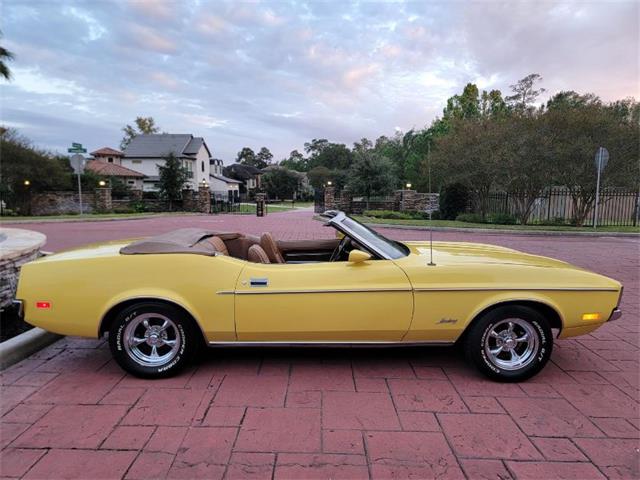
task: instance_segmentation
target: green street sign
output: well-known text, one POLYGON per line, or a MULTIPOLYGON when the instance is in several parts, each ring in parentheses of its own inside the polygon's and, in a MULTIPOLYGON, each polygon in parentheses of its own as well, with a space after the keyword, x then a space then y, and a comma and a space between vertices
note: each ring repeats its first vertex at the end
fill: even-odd
POLYGON ((83 145, 79 143, 72 143, 72 148, 83 148, 83 145))
POLYGON ((69 148, 67 149, 68 153, 86 153, 87 151, 86 149, 82 148, 69 148))

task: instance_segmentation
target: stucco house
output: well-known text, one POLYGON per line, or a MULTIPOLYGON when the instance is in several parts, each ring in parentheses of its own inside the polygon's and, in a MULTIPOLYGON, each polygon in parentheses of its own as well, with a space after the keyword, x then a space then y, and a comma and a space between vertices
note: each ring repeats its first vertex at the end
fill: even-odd
POLYGON ((145 175, 143 187, 145 191, 154 191, 158 190, 159 173, 158 166, 163 165, 168 155, 172 153, 176 157, 181 160, 183 167, 188 171, 188 186, 195 190, 204 182, 208 184, 210 180, 210 165, 211 153, 202 137, 195 137, 190 134, 142 134, 132 138, 130 142, 124 150, 121 165, 132 170, 137 171, 145 175))
POLYGON ((240 185, 243 183, 239 180, 227 177, 223 173, 224 164, 222 160, 218 159, 210 159, 210 189, 216 200, 221 201, 231 201, 235 202, 239 201, 240 185))
POLYGON ((86 169, 104 177, 115 177, 120 179, 130 188, 134 190, 143 190, 143 181, 145 177, 143 173, 127 168, 121 165, 121 161, 124 155, 124 153, 106 146, 91 153, 93 158, 88 161, 85 166, 86 169))

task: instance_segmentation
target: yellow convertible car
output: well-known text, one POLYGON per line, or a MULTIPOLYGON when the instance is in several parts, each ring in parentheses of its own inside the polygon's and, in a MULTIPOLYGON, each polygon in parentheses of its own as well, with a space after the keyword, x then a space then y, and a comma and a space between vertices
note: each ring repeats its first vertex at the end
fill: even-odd
POLYGON ((489 377, 503 381, 519 381, 539 372, 551 356, 554 334, 562 338, 585 334, 620 316, 618 307, 623 287, 619 282, 560 261, 492 245, 440 242, 398 242, 386 238, 339 211, 326 213, 327 226, 337 229, 337 239, 277 241, 268 233, 258 237, 238 233, 184 229, 145 239, 98 244, 46 256, 25 265, 21 270, 16 302, 28 323, 59 334, 95 337, 107 334, 112 353, 122 368, 134 375, 150 378, 170 376, 188 364, 202 345, 364 344, 425 345, 462 343, 468 359, 489 377))

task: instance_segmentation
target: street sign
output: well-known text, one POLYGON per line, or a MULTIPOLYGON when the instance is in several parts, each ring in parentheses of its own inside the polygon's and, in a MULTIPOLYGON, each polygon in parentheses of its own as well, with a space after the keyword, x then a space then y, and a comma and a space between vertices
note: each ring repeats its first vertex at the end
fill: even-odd
POLYGON ((70 158, 70 163, 74 171, 74 173, 79 175, 83 173, 84 173, 85 161, 85 157, 80 154, 76 154, 71 157, 70 158))
POLYGON ((87 153, 87 150, 83 148, 69 148, 67 149, 68 153, 87 153))
POLYGON ((596 153, 595 158, 595 166, 597 170, 601 173, 607 165, 609 158, 609 153, 607 149, 603 147, 599 147, 596 153))
POLYGON ((79 143, 74 143, 76 142, 72 143, 72 148, 81 148, 79 149, 83 148, 83 145, 79 143))

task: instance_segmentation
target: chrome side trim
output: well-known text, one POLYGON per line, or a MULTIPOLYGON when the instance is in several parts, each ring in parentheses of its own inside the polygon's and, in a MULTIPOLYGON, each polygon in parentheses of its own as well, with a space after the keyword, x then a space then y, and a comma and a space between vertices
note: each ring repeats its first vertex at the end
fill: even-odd
POLYGON ((565 288, 561 287, 556 288, 552 287, 548 288, 541 288, 533 287, 535 288, 513 287, 462 287, 452 288, 448 287, 444 288, 431 287, 429 288, 415 288, 414 292, 443 291, 588 291, 592 292, 597 291, 617 291, 617 288, 605 288, 575 287, 576 288, 569 287, 565 288))
POLYGON ((218 295, 227 295, 231 294, 242 295, 263 295, 276 294, 274 295, 283 294, 311 294, 316 293, 320 294, 335 293, 378 293, 401 292, 411 292, 412 288, 385 288, 381 289, 342 289, 292 290, 274 290, 244 291, 246 290, 238 291, 230 291, 226 290, 217 292, 218 295))
POLYGON ((254 347, 258 346, 265 347, 298 347, 302 346, 311 347, 400 347, 405 346, 409 347, 422 346, 449 346, 454 344, 454 341, 423 341, 413 342, 391 341, 287 341, 283 342, 277 341, 212 341, 208 343, 208 347, 254 347))

